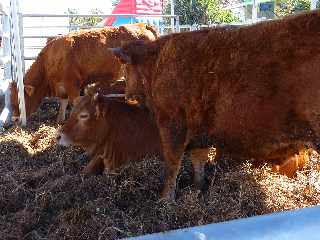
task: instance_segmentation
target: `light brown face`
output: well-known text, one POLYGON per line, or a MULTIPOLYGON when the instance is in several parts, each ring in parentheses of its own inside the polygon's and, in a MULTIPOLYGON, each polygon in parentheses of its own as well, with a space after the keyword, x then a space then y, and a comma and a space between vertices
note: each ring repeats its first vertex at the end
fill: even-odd
POLYGON ((89 96, 83 96, 77 98, 74 102, 74 106, 69 118, 61 129, 57 135, 57 141, 59 145, 66 146, 74 145, 77 146, 90 146, 94 142, 96 137, 99 130, 97 127, 99 119, 96 115, 97 115, 96 110, 96 105, 89 96))
POLYGON ((18 90, 16 85, 17 84, 13 82, 11 83, 10 84, 10 99, 12 115, 12 121, 15 122, 19 120, 20 113, 19 110, 18 94, 18 90))
MULTIPOLYGON (((10 99, 12 115, 12 120, 13 122, 17 122, 19 120, 20 116, 19 104, 18 95, 18 90, 17 86, 15 82, 11 82, 13 83, 10 83, 10 99)), ((34 93, 34 87, 30 85, 25 85, 24 88, 25 105, 26 109, 27 116, 29 115, 30 103, 30 98, 34 93)))

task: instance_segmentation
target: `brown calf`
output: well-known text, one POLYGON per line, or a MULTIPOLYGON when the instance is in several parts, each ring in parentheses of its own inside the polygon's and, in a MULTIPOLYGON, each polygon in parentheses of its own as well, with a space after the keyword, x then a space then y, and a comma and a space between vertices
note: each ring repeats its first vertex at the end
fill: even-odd
POLYGON ((214 144, 220 153, 226 151, 237 157, 246 158, 254 158, 261 162, 275 162, 279 171, 292 175, 309 158, 305 151, 309 146, 319 150, 320 135, 320 11, 314 11, 278 20, 265 22, 237 29, 215 29, 169 35, 149 43, 137 41, 112 50, 124 63, 128 63, 129 76, 127 82, 127 96, 145 97, 146 103, 154 113, 160 133, 164 158, 167 165, 166 183, 162 193, 162 197, 174 197, 176 177, 180 166, 180 158, 186 149, 191 150, 191 156, 195 171, 195 180, 201 186, 203 179, 203 168, 207 155, 207 145, 214 144))
POLYGON ((103 96, 105 95, 98 94, 93 97, 85 96, 77 98, 70 117, 62 127, 57 137, 58 143, 65 146, 74 145, 84 148, 91 158, 90 162, 82 172, 90 174, 100 173, 105 169, 112 171, 130 161, 136 161, 142 159, 145 155, 152 154, 158 154, 160 151, 160 139, 156 125, 150 117, 148 110, 103 96))

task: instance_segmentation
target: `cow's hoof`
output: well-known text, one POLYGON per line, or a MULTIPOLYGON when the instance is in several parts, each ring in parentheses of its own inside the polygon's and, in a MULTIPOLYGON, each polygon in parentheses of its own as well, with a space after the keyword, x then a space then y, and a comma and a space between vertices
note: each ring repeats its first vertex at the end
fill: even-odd
POLYGON ((196 188, 196 189, 200 190, 200 192, 204 194, 208 192, 209 187, 210 183, 209 179, 206 177, 201 178, 203 179, 196 179, 194 180, 194 184, 196 188))
POLYGON ((170 190, 172 191, 162 191, 160 195, 160 199, 162 200, 171 201, 175 201, 176 199, 176 194, 175 190, 170 190))
POLYGON ((92 169, 85 167, 81 172, 82 175, 87 176, 91 176, 96 175, 95 171, 92 170, 92 169))

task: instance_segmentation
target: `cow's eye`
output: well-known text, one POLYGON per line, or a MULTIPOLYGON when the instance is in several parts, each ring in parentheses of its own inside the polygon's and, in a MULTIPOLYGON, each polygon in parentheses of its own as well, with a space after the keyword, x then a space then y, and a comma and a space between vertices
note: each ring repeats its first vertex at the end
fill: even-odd
POLYGON ((83 113, 79 115, 79 118, 85 120, 83 119, 88 119, 89 118, 89 114, 87 113, 83 113))

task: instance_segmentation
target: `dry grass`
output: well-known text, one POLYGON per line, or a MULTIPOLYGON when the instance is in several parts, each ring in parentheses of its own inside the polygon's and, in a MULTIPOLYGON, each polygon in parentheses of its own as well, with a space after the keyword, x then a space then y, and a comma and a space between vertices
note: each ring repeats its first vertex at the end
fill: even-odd
POLYGON ((50 120, 56 115, 57 103, 46 102, 30 122, 30 127, 23 129, 17 127, 8 129, 0 138, 0 239, 114 239, 210 223, 315 205, 320 204, 320 179, 319 156, 314 152, 308 166, 293 179, 273 173, 268 166, 253 168, 249 162, 238 164, 226 157, 215 166, 206 169, 212 180, 206 201, 198 198, 198 194, 191 184, 192 172, 190 162, 184 161, 178 180, 179 189, 177 202, 159 201, 159 192, 163 183, 163 166, 157 157, 150 157, 139 163, 134 163, 122 169, 119 173, 88 177, 81 176, 80 171, 88 161, 79 148, 61 148, 55 144, 54 138, 57 126, 50 120))

